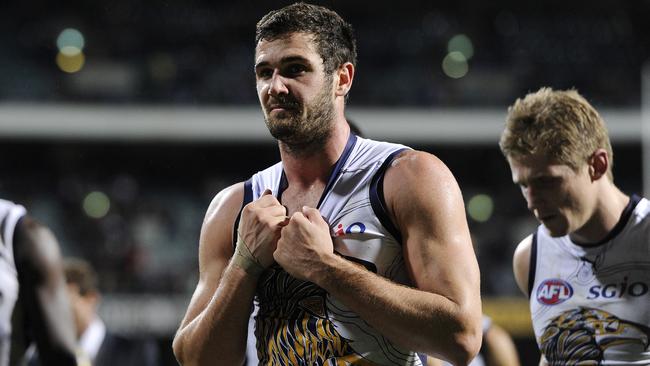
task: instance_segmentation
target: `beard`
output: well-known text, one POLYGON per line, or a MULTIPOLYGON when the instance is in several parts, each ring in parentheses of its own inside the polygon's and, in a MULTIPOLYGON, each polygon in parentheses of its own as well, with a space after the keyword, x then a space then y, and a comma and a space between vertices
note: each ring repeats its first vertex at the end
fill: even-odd
POLYGON ((273 116, 265 112, 265 120, 267 127, 274 138, 283 143, 289 152, 295 155, 306 155, 314 153, 322 148, 326 140, 330 137, 332 122, 334 114, 334 105, 329 82, 323 88, 309 104, 302 104, 290 95, 283 95, 276 99, 286 110, 273 116))

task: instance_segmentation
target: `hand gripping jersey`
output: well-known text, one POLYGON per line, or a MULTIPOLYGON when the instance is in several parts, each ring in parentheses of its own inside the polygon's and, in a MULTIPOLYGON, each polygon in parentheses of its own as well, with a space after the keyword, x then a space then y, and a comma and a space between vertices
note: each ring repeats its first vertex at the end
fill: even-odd
MULTIPOLYGON (((257 340, 257 355, 261 365, 422 365, 415 352, 398 347, 389 341, 343 304, 313 283, 302 281, 292 277, 276 264, 264 273, 259 281, 256 297, 255 335, 257 340)), ((389 220, 384 209, 382 186, 384 173, 394 157, 407 147, 400 145, 372 141, 351 135, 346 147, 335 167, 318 205, 321 214, 329 224, 335 251, 340 255, 365 267, 369 270, 400 284, 411 285, 403 259, 400 234, 389 220)), ((271 189, 276 197, 280 197, 287 184, 281 162, 255 175, 245 185, 245 204, 260 197, 266 188, 271 189)))
POLYGON ((9 361, 11 337, 11 320, 15 304, 18 297, 18 284, 17 273, 14 261, 13 250, 13 244, 14 230, 20 218, 25 215, 25 211, 24 207, 5 200, 0 199, 0 366, 8 365, 9 361))
POLYGON ((572 242, 568 236, 556 238, 550 237, 544 227, 540 226, 533 238, 529 279, 530 306, 535 334, 540 349, 550 365, 650 365, 650 204, 648 200, 633 196, 614 229, 602 242, 592 246, 580 246, 572 242))

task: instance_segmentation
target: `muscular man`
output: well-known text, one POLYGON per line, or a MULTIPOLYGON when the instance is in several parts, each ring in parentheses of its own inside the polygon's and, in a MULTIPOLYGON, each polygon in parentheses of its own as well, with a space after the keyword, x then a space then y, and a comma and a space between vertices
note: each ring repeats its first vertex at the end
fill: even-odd
POLYGON ((543 88, 516 101, 509 109, 505 129, 501 137, 500 146, 510 166, 514 183, 520 187, 529 209, 541 223, 538 229, 520 243, 514 254, 514 272, 519 287, 530 299, 530 306, 535 334, 542 356, 541 364, 562 365, 592 364, 597 365, 650 365, 650 205, 647 199, 624 194, 614 184, 612 171, 613 154, 605 124, 595 109, 574 90, 560 91, 543 88))
POLYGON ((456 181, 443 163, 432 155, 398 145, 364 139, 350 133, 344 114, 345 101, 355 74, 356 48, 352 28, 335 13, 320 6, 298 3, 266 14, 257 25, 254 69, 259 100, 269 131, 277 139, 282 162, 220 192, 209 206, 202 228, 199 251, 200 280, 173 344, 176 357, 184 365, 241 365, 245 358, 248 319, 255 300, 258 309, 254 324, 259 364, 270 365, 320 365, 329 364, 386 365, 422 365, 416 351, 434 355, 465 366, 480 349, 481 315, 478 268, 468 231, 462 197, 456 181))
POLYGON ((73 321, 67 296, 58 243, 50 231, 27 216, 24 207, 5 200, 0 200, 0 366, 17 364, 22 357, 28 344, 25 339, 33 338, 39 351, 43 356, 43 365, 76 365, 74 349, 75 342, 73 321))

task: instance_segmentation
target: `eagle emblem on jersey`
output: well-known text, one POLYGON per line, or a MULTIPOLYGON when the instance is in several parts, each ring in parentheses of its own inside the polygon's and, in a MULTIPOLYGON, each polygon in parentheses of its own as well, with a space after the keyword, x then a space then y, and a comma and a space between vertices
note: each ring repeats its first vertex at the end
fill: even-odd
POLYGON ((648 351, 648 347, 650 343, 650 327, 621 319, 605 311, 591 308, 581 307, 566 311, 551 320, 544 330, 540 340, 541 350, 550 365, 601 365, 606 356, 608 350, 615 350, 631 354, 641 354, 648 351))
POLYGON ((326 291, 310 282, 299 280, 291 276, 278 265, 274 265, 263 276, 258 285, 257 297, 259 302, 259 310, 255 320, 255 333, 257 340, 258 357, 261 365, 280 365, 284 366, 299 365, 372 365, 354 350, 350 345, 351 341, 341 336, 328 316, 326 304, 326 291))

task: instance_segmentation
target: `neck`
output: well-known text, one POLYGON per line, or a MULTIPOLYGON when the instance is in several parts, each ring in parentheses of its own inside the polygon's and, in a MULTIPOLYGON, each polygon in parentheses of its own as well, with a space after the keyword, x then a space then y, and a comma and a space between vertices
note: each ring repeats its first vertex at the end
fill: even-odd
POLYGON ((309 186, 318 181, 327 181, 332 168, 341 155, 347 143, 350 131, 345 118, 341 115, 333 124, 331 133, 327 140, 319 146, 314 146, 304 149, 297 150, 279 141, 279 148, 284 170, 289 184, 296 183, 302 186, 309 186))
POLYGON ((603 240, 614 228, 621 218, 622 213, 629 202, 630 198, 618 189, 611 181, 607 181, 597 195, 599 197, 595 207, 593 213, 583 227, 577 230, 569 236, 574 242, 585 243, 597 243, 603 240))

